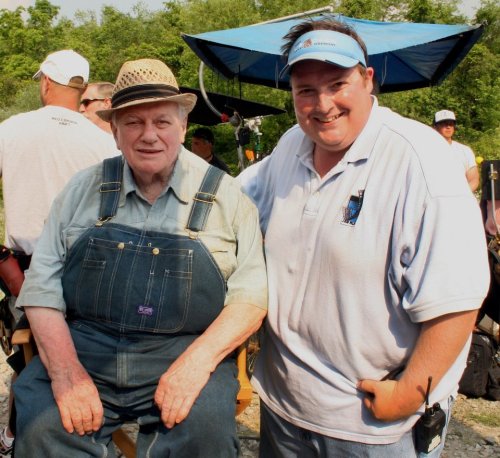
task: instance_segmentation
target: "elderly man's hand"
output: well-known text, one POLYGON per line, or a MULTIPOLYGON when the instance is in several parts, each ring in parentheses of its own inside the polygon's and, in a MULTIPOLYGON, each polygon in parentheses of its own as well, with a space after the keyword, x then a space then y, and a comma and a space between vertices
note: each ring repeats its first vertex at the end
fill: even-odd
POLYGON ((161 413, 161 419, 167 428, 171 428, 177 423, 179 423, 187 417, 194 403, 201 391, 208 381, 212 371, 206 361, 202 362, 194 357, 184 354, 179 357, 161 377, 154 398, 154 400, 161 413))
POLYGON ((416 412, 423 402, 422 394, 415 390, 411 393, 402 391, 400 382, 392 380, 379 381, 373 380, 363 380, 358 383, 357 389, 365 393, 364 404, 370 411, 375 418, 381 421, 394 421, 406 418, 416 412))
POLYGON ((103 422, 103 407, 96 387, 92 379, 83 367, 78 364, 70 370, 52 376, 52 388, 55 399, 59 409, 63 426, 67 432, 71 433, 75 432, 80 435, 89 434, 100 429, 103 422))

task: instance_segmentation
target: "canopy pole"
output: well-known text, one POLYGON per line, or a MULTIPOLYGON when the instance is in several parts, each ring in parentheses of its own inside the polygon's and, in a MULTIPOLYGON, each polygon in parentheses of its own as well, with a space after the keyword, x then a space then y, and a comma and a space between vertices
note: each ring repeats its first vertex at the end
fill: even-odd
POLYGON ((498 171, 495 170, 493 163, 491 163, 490 166, 489 176, 491 189, 491 199, 492 203, 491 210, 491 214, 497 233, 497 237, 500 237, 500 228, 499 224, 496 219, 496 214, 495 207, 496 209, 495 188, 495 181, 498 180, 498 171))
POLYGON ((223 122, 227 122, 227 118, 226 120, 222 119, 225 118, 222 113, 218 111, 215 107, 210 101, 206 92, 203 78, 204 70, 204 64, 202 60, 200 63, 198 74, 199 74, 199 81, 200 91, 207 105, 223 122))
POLYGON ((284 21, 286 20, 298 18, 310 15, 326 12, 333 13, 334 9, 333 5, 329 5, 324 7, 311 10, 286 16, 258 23, 251 25, 259 25, 278 22, 284 21))
POLYGON ((229 122, 233 126, 234 130, 234 134, 236 139, 237 145, 238 165, 241 171, 245 168, 243 147, 240 143, 239 138, 239 132, 243 125, 243 120, 240 115, 236 112, 230 117, 226 114, 219 112, 214 105, 210 101, 206 92, 203 78, 205 65, 201 60, 198 73, 199 75, 199 80, 200 92, 202 95, 205 102, 212 112, 218 116, 222 123, 229 122))

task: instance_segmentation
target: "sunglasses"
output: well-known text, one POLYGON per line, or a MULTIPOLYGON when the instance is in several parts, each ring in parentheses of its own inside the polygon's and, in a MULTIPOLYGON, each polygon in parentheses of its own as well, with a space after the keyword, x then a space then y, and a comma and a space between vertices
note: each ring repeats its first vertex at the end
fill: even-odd
POLYGON ((81 100, 80 104, 84 106, 85 107, 87 107, 92 103, 96 101, 102 101, 106 99, 98 98, 96 99, 85 99, 81 100))

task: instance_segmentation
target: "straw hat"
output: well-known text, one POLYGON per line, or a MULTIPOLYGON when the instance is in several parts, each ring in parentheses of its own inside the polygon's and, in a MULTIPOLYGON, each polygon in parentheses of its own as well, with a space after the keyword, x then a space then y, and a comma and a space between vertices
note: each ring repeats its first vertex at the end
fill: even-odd
POLYGON ((98 116, 105 121, 109 121, 113 112, 130 106, 163 101, 173 102, 177 103, 185 108, 187 113, 191 112, 195 105, 197 99, 196 95, 189 93, 181 94, 176 79, 169 67, 164 63, 158 60, 152 59, 139 59, 141 60, 128 61, 123 64, 119 72, 111 100, 112 109, 97 111, 98 116))

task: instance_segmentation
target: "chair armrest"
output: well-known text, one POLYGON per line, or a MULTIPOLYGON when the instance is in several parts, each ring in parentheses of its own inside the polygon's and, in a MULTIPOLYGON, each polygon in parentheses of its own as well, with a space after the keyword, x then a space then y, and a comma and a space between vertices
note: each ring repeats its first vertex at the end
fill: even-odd
POLYGON ((33 358, 34 350, 33 351, 34 345, 34 341, 31 329, 27 328, 25 329, 16 329, 12 336, 12 345, 19 345, 23 349, 26 365, 33 358))
POLYGON ((240 384, 240 389, 237 395, 237 402, 236 415, 242 413, 251 402, 253 394, 253 390, 248 376, 247 369, 247 344, 246 342, 238 347, 237 352, 237 359, 238 375, 237 377, 240 384))

